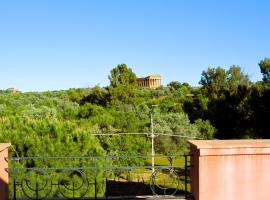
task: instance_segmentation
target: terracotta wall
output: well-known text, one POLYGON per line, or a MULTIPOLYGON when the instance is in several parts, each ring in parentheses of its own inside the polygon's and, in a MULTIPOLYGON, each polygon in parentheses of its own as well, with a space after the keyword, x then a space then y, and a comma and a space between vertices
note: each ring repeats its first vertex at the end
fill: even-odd
POLYGON ((192 158, 191 163, 192 166, 191 171, 191 189, 195 199, 196 200, 264 200, 270 200, 270 140, 228 140, 224 141, 220 140, 207 141, 199 141, 193 140, 190 141, 192 158))
POLYGON ((8 156, 8 147, 11 145, 9 144, 0 144, 0 200, 8 200, 8 170, 7 172, 8 164, 7 158, 8 156))

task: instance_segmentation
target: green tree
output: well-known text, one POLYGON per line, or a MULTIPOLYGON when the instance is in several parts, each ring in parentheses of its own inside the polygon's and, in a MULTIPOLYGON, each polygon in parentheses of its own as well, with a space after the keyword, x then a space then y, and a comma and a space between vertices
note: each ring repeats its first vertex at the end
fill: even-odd
POLYGON ((199 83, 200 84, 205 87, 210 86, 214 88, 220 89, 221 88, 225 86, 226 80, 226 70, 220 67, 214 68, 210 68, 210 67, 206 70, 208 71, 203 71, 201 75, 201 79, 199 83))
POLYGON ((129 69, 126 64, 119 64, 119 65, 111 70, 111 72, 109 76, 108 77, 110 81, 110 85, 113 87, 116 87, 120 85, 126 85, 124 86, 131 85, 137 85, 136 79, 136 75, 135 74, 130 67, 129 69))
POLYGON ((227 71, 224 69, 220 67, 214 68, 208 68, 207 71, 203 71, 202 74, 201 79, 199 83, 203 86, 203 88, 208 96, 211 98, 216 99, 223 98, 225 97, 221 95, 220 91, 228 89, 234 92, 237 90, 238 86, 249 86, 251 82, 248 75, 244 74, 244 73, 239 66, 233 65, 227 71))
POLYGON ((134 98, 136 95, 136 87, 137 89, 136 77, 135 73, 132 72, 131 68, 128 68, 125 64, 121 64, 111 70, 111 74, 109 76, 110 83, 109 92, 110 96, 110 100, 112 104, 131 103, 133 102, 134 98))
MULTIPOLYGON (((169 155, 186 152, 188 147, 186 142, 188 138, 196 138, 199 134, 197 127, 189 122, 188 116, 184 113, 154 113, 154 132, 156 133, 155 142, 155 148, 158 153, 167 155, 170 163, 172 164, 174 158, 169 155)), ((146 128, 146 132, 150 132, 150 128, 146 128)))
POLYGON ((251 82, 248 75, 243 72, 239 66, 233 64, 227 72, 226 71, 227 75, 226 79, 229 89, 235 89, 240 85, 245 85, 247 86, 251 84, 251 82))
POLYGON ((218 92, 221 90, 226 87, 226 76, 227 78, 226 70, 220 67, 214 68, 210 68, 210 67, 206 70, 208 71, 203 71, 201 75, 201 79, 199 83, 200 84, 203 86, 203 91, 209 98, 214 99, 219 98, 218 92))
POLYGON ((270 58, 265 58, 265 59, 260 61, 259 65, 261 72, 263 76, 263 80, 265 83, 269 83, 270 79, 270 58))
POLYGON ((251 137, 255 137, 270 138, 270 127, 268 123, 266 123, 270 121, 270 107, 269 103, 270 97, 270 88, 264 84, 257 84, 252 87, 251 95, 251 98, 249 98, 249 104, 251 108, 252 113, 251 114, 251 119, 248 124, 251 124, 254 134, 251 134, 251 137))
POLYGON ((181 87, 181 83, 177 81, 173 81, 171 82, 166 86, 170 88, 170 90, 177 90, 181 87))
POLYGON ((209 120, 203 121, 205 120, 199 119, 197 119, 194 124, 195 124, 199 132, 198 138, 203 139, 213 139, 216 132, 216 131, 215 127, 212 126, 209 120))
POLYGON ((223 98, 209 99, 208 109, 205 114, 206 118, 210 120, 214 127, 218 129, 217 137, 225 139, 234 138, 241 138, 245 137, 247 131, 250 127, 250 118, 253 113, 250 107, 249 101, 251 92, 249 87, 243 85, 239 85, 235 91, 229 90, 231 89, 226 89, 219 91, 218 96, 223 98))
POLYGON ((109 95, 108 90, 107 90, 103 88, 98 87, 100 86, 95 86, 95 87, 91 89, 90 94, 81 99, 81 104, 88 103, 86 102, 93 104, 104 106, 106 106, 109 102, 109 95))

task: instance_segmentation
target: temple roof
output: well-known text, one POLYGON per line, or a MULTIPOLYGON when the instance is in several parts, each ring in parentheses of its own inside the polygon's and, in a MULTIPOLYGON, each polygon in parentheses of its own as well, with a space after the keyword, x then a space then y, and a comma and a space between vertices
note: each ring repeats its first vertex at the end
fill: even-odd
POLYGON ((153 74, 149 75, 145 77, 139 77, 136 79, 147 79, 152 78, 161 79, 161 75, 157 74, 153 74))

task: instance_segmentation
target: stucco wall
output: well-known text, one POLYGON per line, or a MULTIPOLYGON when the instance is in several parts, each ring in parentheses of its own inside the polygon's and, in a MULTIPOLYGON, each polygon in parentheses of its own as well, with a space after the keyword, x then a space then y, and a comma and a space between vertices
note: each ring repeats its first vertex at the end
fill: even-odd
POLYGON ((10 144, 0 144, 0 200, 7 200, 8 198, 8 170, 7 172, 8 164, 7 158, 8 156, 8 146, 9 148, 10 144))
POLYGON ((243 140, 236 141, 232 140, 222 141, 218 140, 216 141, 198 141, 200 142, 190 141, 191 145, 191 153, 193 157, 191 161, 192 168, 191 171, 191 190, 196 200, 258 200, 256 199, 265 200, 270 200, 270 141, 270 140, 243 140))

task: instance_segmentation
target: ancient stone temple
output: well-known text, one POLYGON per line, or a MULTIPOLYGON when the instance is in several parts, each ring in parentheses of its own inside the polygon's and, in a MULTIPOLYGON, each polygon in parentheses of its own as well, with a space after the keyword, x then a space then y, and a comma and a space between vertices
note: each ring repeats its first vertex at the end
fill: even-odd
POLYGON ((141 78, 137 78, 137 83, 139 87, 144 87, 153 88, 153 89, 157 88, 161 86, 161 76, 157 74, 153 74, 155 75, 150 75, 146 77, 141 78))

